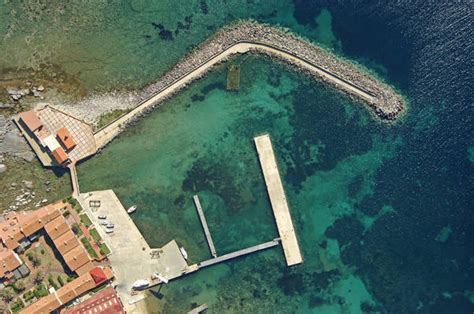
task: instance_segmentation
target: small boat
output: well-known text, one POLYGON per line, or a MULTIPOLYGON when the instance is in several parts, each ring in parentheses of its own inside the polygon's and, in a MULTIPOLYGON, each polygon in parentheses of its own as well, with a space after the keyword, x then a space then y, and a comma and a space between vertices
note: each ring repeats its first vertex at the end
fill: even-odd
POLYGON ((132 286, 133 289, 137 289, 138 290, 143 289, 149 286, 149 281, 145 279, 142 279, 135 281, 132 286))
POLYGON ((179 249, 181 253, 184 258, 185 259, 187 260, 188 259, 188 255, 185 249, 183 248, 185 247, 180 247, 179 249))
POLYGON ((127 213, 131 214, 132 213, 136 211, 137 210, 137 206, 135 205, 131 206, 131 207, 127 209, 127 213))
POLYGON ((155 273, 151 276, 154 278, 158 278, 156 279, 160 280, 161 283, 165 283, 166 284, 170 281, 167 278, 162 275, 158 273, 155 273))

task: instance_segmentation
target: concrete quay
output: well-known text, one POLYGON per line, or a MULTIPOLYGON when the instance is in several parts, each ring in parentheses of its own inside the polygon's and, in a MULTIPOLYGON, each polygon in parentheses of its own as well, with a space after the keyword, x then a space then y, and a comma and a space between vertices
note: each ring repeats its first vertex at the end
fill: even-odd
POLYGON ((280 237, 286 260, 288 266, 299 264, 303 262, 298 242, 296 236, 284 190, 281 180, 271 141, 269 135, 265 134, 254 138, 255 143, 266 185, 280 237))
POLYGON ((159 249, 150 248, 138 229, 112 190, 81 193, 77 198, 81 205, 87 213, 102 238, 111 251, 108 257, 112 266, 115 276, 114 284, 127 313, 141 313, 140 307, 137 303, 145 298, 144 292, 132 292, 132 286, 135 281, 141 279, 150 279, 152 274, 158 273, 170 280, 182 276, 184 272, 188 274, 191 270, 180 252, 178 246, 174 240, 159 249), (106 233, 106 228, 100 225, 99 215, 107 216, 106 221, 115 225, 113 233, 106 233), (100 201, 100 207, 90 206, 95 203, 89 201, 100 201))

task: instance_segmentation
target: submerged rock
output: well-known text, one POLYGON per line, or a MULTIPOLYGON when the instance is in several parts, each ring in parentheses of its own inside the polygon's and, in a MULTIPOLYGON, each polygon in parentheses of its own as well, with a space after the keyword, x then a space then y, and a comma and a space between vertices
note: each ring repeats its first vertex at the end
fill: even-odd
POLYGON ((22 182, 27 189, 32 189, 33 187, 33 183, 32 181, 24 180, 22 182))

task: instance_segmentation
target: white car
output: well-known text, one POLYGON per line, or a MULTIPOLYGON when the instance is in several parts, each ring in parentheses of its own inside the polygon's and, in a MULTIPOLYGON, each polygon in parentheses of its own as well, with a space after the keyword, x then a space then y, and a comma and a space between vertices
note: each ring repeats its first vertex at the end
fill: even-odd
POLYGON ((114 224, 110 223, 106 225, 106 228, 113 229, 114 228, 114 224))
POLYGON ((114 230, 110 229, 106 229, 105 232, 109 234, 114 232, 114 230))
POLYGON ((99 214, 98 219, 105 219, 108 217, 105 215, 100 215, 99 214))
POLYGON ((106 221, 102 221, 101 220, 100 225, 105 226, 109 225, 108 224, 108 222, 106 221))

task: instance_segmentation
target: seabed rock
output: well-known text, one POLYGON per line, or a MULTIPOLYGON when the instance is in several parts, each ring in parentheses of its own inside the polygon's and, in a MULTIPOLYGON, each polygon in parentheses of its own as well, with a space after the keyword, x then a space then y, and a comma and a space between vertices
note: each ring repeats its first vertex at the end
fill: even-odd
POLYGON ((33 182, 31 181, 23 180, 22 182, 27 189, 32 189, 33 187, 33 182))
POLYGON ((7 168, 8 167, 4 164, 0 164, 0 173, 2 173, 6 172, 7 168))

